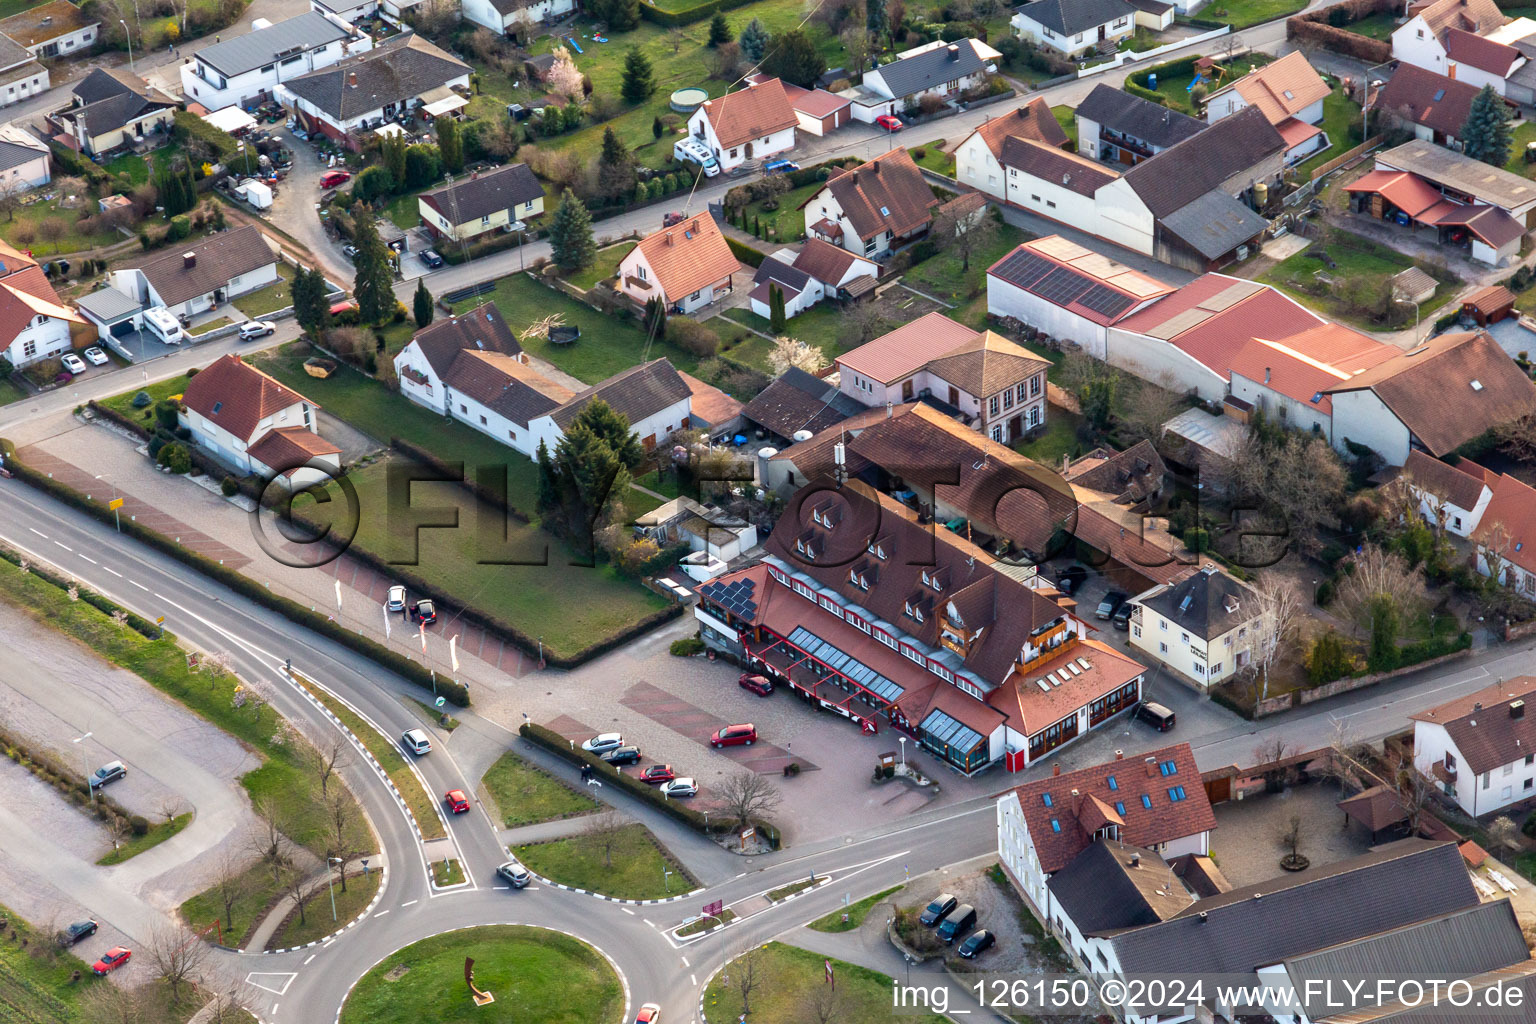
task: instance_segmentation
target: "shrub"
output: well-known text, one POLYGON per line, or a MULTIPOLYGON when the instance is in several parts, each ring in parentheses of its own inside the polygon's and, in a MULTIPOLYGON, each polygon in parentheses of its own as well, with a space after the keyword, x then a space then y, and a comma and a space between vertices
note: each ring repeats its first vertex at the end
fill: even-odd
POLYGON ((170 226, 166 236, 167 242, 175 242, 186 238, 191 234, 192 228, 191 221, 184 215, 179 215, 171 219, 170 226))
POLYGON ((142 409, 151 405, 153 400, 146 390, 139 390, 135 395, 130 404, 134 408, 142 409))
POLYGON ((178 424, 178 415, 179 407, 177 403, 169 399, 163 399, 155 404, 155 416, 160 426, 167 430, 174 430, 178 424))
POLYGON ((221 492, 226 497, 232 497, 239 492, 239 485, 232 477, 226 476, 221 483, 221 492))
POLYGON ((149 822, 143 815, 132 815, 129 820, 132 833, 136 836, 145 836, 149 830, 149 822))
POLYGON ((671 654, 675 656, 686 657, 696 656, 704 651, 705 647, 704 643, 697 635, 678 639, 672 642, 669 649, 671 654))
POLYGON ((690 318, 682 316, 670 317, 667 324, 667 340, 693 355, 707 357, 715 355, 719 347, 719 336, 715 331, 690 318))
POLYGON ((180 474, 187 474, 192 467, 191 456, 185 445, 179 442, 172 442, 162 445, 156 457, 158 464, 167 468, 173 473, 180 474))

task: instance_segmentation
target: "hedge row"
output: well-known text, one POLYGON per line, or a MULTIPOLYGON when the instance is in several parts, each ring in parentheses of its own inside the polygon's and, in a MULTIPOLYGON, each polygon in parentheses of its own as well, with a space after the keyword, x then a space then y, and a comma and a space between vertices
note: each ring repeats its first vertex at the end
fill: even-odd
POLYGON ((745 244, 727 235, 726 240, 730 249, 735 256, 744 263, 754 268, 760 267, 767 255, 760 251, 745 244))
MULTIPOLYGON (((62 795, 82 805, 91 801, 91 788, 87 780, 77 775, 60 761, 51 751, 37 751, 0 727, 0 747, 11 760, 26 769, 39 780, 51 785, 62 795)), ((95 794, 96 806, 93 811, 98 820, 109 821, 112 815, 129 822, 134 835, 144 835, 150 830, 146 817, 134 813, 99 789, 95 794)))
POLYGON ((647 20, 664 27, 681 27, 712 17, 716 12, 730 10, 749 4, 755 0, 705 0, 707 1, 682 11, 663 11, 649 4, 641 4, 640 13, 643 20, 647 20))
MULTIPOLYGON (((54 572, 45 566, 29 563, 27 568, 32 574, 62 590, 67 590, 72 585, 76 586, 78 599, 109 615, 121 611, 125 614, 127 625, 147 639, 156 640, 162 636, 162 630, 158 625, 124 608, 102 595, 81 586, 75 581, 54 572)), ((19 553, 5 546, 0 546, 0 558, 19 567, 24 559, 19 553)))
POLYGON ((451 479, 457 470, 462 469, 459 485, 479 500, 526 524, 532 521, 525 513, 509 504, 507 494, 503 492, 499 493, 483 486, 473 471, 477 468, 466 465, 455 467, 415 444, 398 437, 390 437, 390 446, 413 460, 427 466, 440 476, 451 479))
POLYGON ((1123 84, 1125 91, 1144 99, 1166 106, 1167 97, 1149 88, 1147 84, 1150 76, 1155 74, 1160 81, 1193 73, 1196 60, 1200 59, 1199 54, 1179 58, 1146 68, 1126 77, 1123 84))
MULTIPOLYGON (((252 601, 359 653, 413 684, 429 691, 433 688, 432 674, 429 669, 297 602, 274 593, 267 587, 130 519, 121 523, 122 532, 186 564, 252 601)), ((28 466, 17 458, 13 443, 0 438, 0 448, 6 467, 20 480, 105 523, 114 523, 114 515, 105 505, 92 500, 70 487, 28 466)), ((449 680, 438 680, 436 691, 461 708, 470 705, 468 687, 449 680)))
POLYGON ((1348 30, 1345 26, 1380 13, 1395 13, 1398 8, 1396 0, 1344 0, 1327 8, 1297 15, 1287 19, 1287 38, 1315 44, 1330 50, 1374 64, 1392 60, 1391 41, 1374 39, 1348 30))
MULTIPOLYGON (((662 797, 658 789, 628 775, 549 729, 526 721, 518 730, 522 737, 576 766, 591 765, 600 780, 613 785, 699 832, 705 834, 732 831, 735 823, 727 819, 707 824, 704 814, 677 800, 662 797)), ((776 849, 780 848, 781 836, 776 826, 762 821, 753 821, 753 827, 776 849)))

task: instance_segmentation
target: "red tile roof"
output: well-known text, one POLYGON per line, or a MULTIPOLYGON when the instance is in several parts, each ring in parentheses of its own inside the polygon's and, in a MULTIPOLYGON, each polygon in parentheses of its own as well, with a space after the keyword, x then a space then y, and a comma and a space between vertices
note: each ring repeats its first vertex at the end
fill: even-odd
POLYGON ((1463 308, 1470 307, 1484 314, 1491 314, 1514 305, 1517 297, 1504 285, 1490 285, 1466 297, 1462 302, 1463 308))
MULTIPOLYGON (((1231 85, 1245 101, 1260 108, 1272 124, 1279 126, 1309 106, 1329 96, 1332 90, 1311 65, 1302 51, 1297 50, 1239 79, 1231 85)), ((1296 144, 1287 139, 1289 145, 1296 144)))
MULTIPOLYGON (((898 238, 914 233, 928 225, 931 219, 931 209, 940 203, 906 148, 897 148, 851 170, 834 169, 825 187, 832 195, 860 238, 869 239, 887 230, 898 238)), ((818 190, 804 205, 809 206, 822 193, 818 190)))
POLYGON ((341 449, 308 429, 300 427, 285 427, 270 430, 255 444, 250 447, 247 454, 269 468, 287 475, 318 457, 340 454, 341 449))
POLYGON ((1514 66, 1523 56, 1515 47, 1488 39, 1459 28, 1448 28, 1444 38, 1448 61, 1467 64, 1502 79, 1506 77, 1514 66))
POLYGON ((62 303, 40 268, 34 264, 26 264, 19 270, 0 279, 0 352, 6 351, 20 333, 39 315, 76 323, 86 323, 80 315, 62 303))
POLYGON ((1349 380, 1354 374, 1392 358, 1401 352, 1396 347, 1379 342, 1341 324, 1327 323, 1277 341, 1254 339, 1241 346, 1230 358, 1229 372, 1238 373, 1283 395, 1331 414, 1332 404, 1326 390, 1349 380))
POLYGON ((1416 448, 1409 452, 1400 476, 1416 488, 1454 507, 1467 511, 1473 510, 1481 499, 1485 487, 1491 488, 1497 477, 1471 461, 1464 459, 1454 466, 1433 458, 1416 448))
POLYGON ((1217 825, 1190 744, 1182 743, 1147 752, 1143 757, 1116 760, 1024 784, 1014 789, 1044 874, 1059 872, 1093 842, 1093 829, 1084 827, 1084 813, 1092 815, 1087 801, 1091 797, 1116 810, 1126 823, 1119 831, 1119 841, 1146 848, 1213 830, 1217 825), (1182 785, 1187 799, 1173 802, 1167 790, 1182 785), (1174 771, 1164 775, 1164 765, 1172 763, 1174 771), (1143 796, 1147 797, 1151 808, 1144 805, 1143 796))
POLYGON ((1411 217, 1416 217, 1445 200, 1444 195, 1434 186, 1418 176, 1405 171, 1387 170, 1373 170, 1345 186, 1347 192, 1377 192, 1411 217))
POLYGON ((1006 113, 989 119, 975 129, 994 157, 1001 160, 1005 139, 1011 136, 1032 139, 1054 148, 1060 148, 1068 144, 1070 140, 1043 97, 1038 97, 1023 106, 1010 110, 1006 113))
POLYGON ((1505 473, 1493 482, 1491 499, 1472 538, 1476 543, 1488 547, 1493 553, 1531 573, 1536 573, 1536 489, 1505 473))
POLYGON ((1113 693, 1144 675, 1146 667, 1099 641, 1086 638, 1058 655, 1031 663, 988 696, 987 703, 1003 712, 1010 727, 1025 736, 1030 736, 1070 715, 1075 710, 1113 693), (1043 688, 1039 680, 1047 681, 1043 688))
POLYGON ((1444 727, 1454 743, 1468 771, 1478 775, 1515 761, 1536 748, 1536 715, 1524 713, 1536 700, 1536 676, 1525 675, 1498 681, 1487 687, 1410 716, 1413 721, 1438 724, 1444 727), (1517 701, 1525 701, 1517 718, 1510 705, 1517 701))
POLYGON ((650 268, 652 280, 661 288, 668 302, 674 302, 724 279, 741 270, 742 266, 728 246, 719 228, 711 216, 703 214, 653 233, 640 241, 621 263, 621 273, 631 273, 623 270, 643 257, 650 268))
POLYGON ((1409 8, 1409 16, 1422 16, 1432 32, 1439 38, 1443 38, 1446 31, 1453 28, 1465 30, 1474 33, 1488 32, 1507 23, 1510 19, 1498 8, 1494 0, 1438 0, 1430 3, 1409 8))
POLYGON ((760 139, 797 125, 798 121, 782 83, 775 77, 718 98, 706 101, 701 107, 722 147, 735 147, 756 139, 760 139))
POLYGON ((733 419, 741 413, 744 404, 721 390, 682 371, 678 371, 679 375, 688 386, 691 393, 690 406, 690 413, 711 425, 718 425, 733 419))
POLYGON ((1458 138, 1470 112, 1471 104, 1478 91, 1476 87, 1403 62, 1381 90, 1377 102, 1378 108, 1392 111, 1414 123, 1423 125, 1452 138, 1458 138))
POLYGON ((319 406, 231 353, 210 364, 188 382, 183 397, 183 404, 243 441, 249 441, 259 422, 297 403, 306 402, 316 410, 319 406))
POLYGON ((979 332, 934 311, 910 322, 838 357, 836 361, 841 367, 882 383, 893 383, 916 371, 933 359, 946 354, 975 339, 979 332))
POLYGON ((1307 123, 1296 118, 1287 118, 1275 127, 1284 140, 1288 150, 1296 148, 1310 139, 1322 133, 1323 129, 1317 125, 1307 123))

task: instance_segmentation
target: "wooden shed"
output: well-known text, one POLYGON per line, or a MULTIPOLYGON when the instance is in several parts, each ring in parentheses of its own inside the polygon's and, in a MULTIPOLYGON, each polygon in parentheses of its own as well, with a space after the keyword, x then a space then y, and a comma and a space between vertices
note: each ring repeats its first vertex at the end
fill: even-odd
POLYGON ((1492 285, 1475 292, 1463 300, 1461 309, 1462 315, 1472 318, 1479 326, 1486 326, 1504 319, 1513 313, 1516 297, 1507 287, 1500 285, 1492 285))

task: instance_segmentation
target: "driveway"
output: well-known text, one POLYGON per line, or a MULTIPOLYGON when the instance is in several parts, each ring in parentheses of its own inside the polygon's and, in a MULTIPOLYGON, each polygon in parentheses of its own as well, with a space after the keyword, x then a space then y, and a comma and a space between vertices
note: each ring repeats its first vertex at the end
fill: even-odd
POLYGON ((273 132, 293 154, 293 163, 264 219, 280 227, 310 251, 319 262, 328 279, 349 290, 355 275, 355 267, 341 254, 341 244, 328 237, 318 216, 317 203, 322 192, 318 181, 327 168, 310 144, 297 139, 279 125, 279 130, 273 132))

